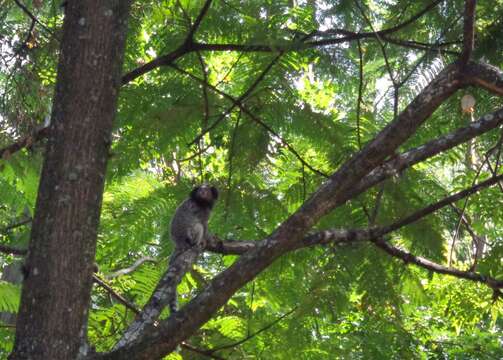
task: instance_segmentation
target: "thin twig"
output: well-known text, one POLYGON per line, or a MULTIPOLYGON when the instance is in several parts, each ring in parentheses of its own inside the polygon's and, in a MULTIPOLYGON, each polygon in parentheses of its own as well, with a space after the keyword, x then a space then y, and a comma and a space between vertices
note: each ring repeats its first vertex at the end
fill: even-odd
POLYGON ((358 38, 357 42, 359 57, 359 82, 358 93, 356 113, 357 138, 358 144, 358 148, 360 151, 362 146, 361 137, 360 121, 361 111, 361 105, 363 93, 363 53, 360 40, 358 38))
POLYGON ((405 218, 379 230, 378 235, 381 236, 417 221, 445 206, 467 197, 477 192, 482 189, 486 188, 495 184, 499 181, 503 180, 503 174, 492 177, 488 179, 456 193, 413 213, 405 218))
POLYGON ((32 218, 28 218, 24 219, 0 229, 0 233, 2 233, 4 234, 14 229, 25 225, 32 222, 32 218))
MULTIPOLYGON (((458 220, 452 240, 451 245, 449 250, 448 265, 451 266, 454 252, 455 244, 458 237, 461 226, 462 220, 462 216, 464 216, 468 203, 469 197, 466 197, 461 210, 461 214, 458 220)), ((482 169, 484 164, 488 159, 490 155, 490 152, 486 152, 484 160, 479 165, 474 178, 472 181, 472 187, 476 182, 479 177, 480 177, 482 169)))
POLYGON ((191 27, 191 28, 186 38, 187 40, 185 41, 193 41, 193 38, 195 33, 198 29, 204 17, 207 13, 211 5, 212 1, 213 0, 206 0, 199 14, 191 27))
POLYGON ((230 344, 211 349, 208 351, 215 352, 220 351, 226 349, 232 348, 240 345, 254 337, 267 330, 278 323, 282 320, 290 315, 295 311, 297 310, 298 306, 295 306, 290 310, 276 319, 259 330, 247 336, 241 340, 238 341, 230 344))
MULTIPOLYGON (((162 66, 167 66, 173 63, 177 59, 186 54, 195 51, 229 51, 252 52, 282 52, 300 50, 317 47, 321 47, 367 38, 374 38, 378 36, 384 37, 398 31, 412 23, 443 1, 444 0, 436 0, 429 4, 424 9, 413 16, 406 21, 392 28, 382 30, 375 33, 354 33, 347 31, 350 35, 340 38, 316 41, 304 41, 308 39, 299 40, 295 40, 290 44, 282 46, 266 45, 262 44, 254 45, 232 44, 212 44, 200 43, 188 41, 189 37, 186 38, 182 44, 173 51, 165 55, 163 55, 123 75, 122 80, 123 85, 128 83, 152 70, 162 66)), ((414 47, 423 50, 437 49, 433 46, 417 46, 413 44, 408 44, 407 47, 414 47)), ((394 40, 398 45, 405 46, 398 40, 394 40)), ((316 33, 308 34, 308 37, 316 35, 316 33)), ((392 42, 388 37, 386 40, 392 42)), ((188 35, 192 35, 190 31, 188 35)))
POLYGON ((31 19, 32 23, 36 23, 38 24, 46 31, 50 34, 53 35, 53 32, 44 24, 37 19, 30 11, 27 7, 18 0, 14 0, 14 1, 19 8, 31 19))
MULTIPOLYGON (((295 149, 284 139, 277 133, 268 125, 262 121, 262 120, 246 107, 244 105, 241 101, 226 93, 222 91, 210 84, 207 86, 212 90, 221 95, 229 100, 233 103, 232 107, 236 107, 240 108, 242 112, 252 119, 255 122, 266 129, 270 133, 278 139, 282 145, 288 149, 299 161, 312 171, 328 179, 329 175, 315 168, 305 161, 295 149)), ((203 80, 187 71, 180 68, 173 64, 171 66, 178 71, 186 75, 199 82, 203 82, 203 80)), ((210 126, 209 129, 210 129, 214 126, 210 126)))
POLYGON ((370 19, 366 14, 362 6, 358 0, 354 2, 358 8, 362 16, 376 35, 376 39, 378 43, 384 58, 385 62, 385 66, 386 68, 393 86, 394 92, 393 115, 394 120, 398 115, 399 88, 398 83, 395 78, 395 76, 387 54, 385 45, 379 34, 375 29, 370 19))
POLYGON ((44 138, 48 137, 49 133, 49 127, 44 127, 29 135, 22 138, 18 140, 14 143, 7 146, 1 149, 0 150, 0 158, 7 159, 13 154, 18 151, 22 149, 30 146, 36 142, 44 138))
MULTIPOLYGON (((231 113, 234 108, 240 103, 244 101, 255 89, 264 78, 267 74, 277 62, 282 55, 282 52, 273 58, 273 59, 252 84, 244 93, 237 98, 232 101, 232 106, 223 113, 213 124, 209 126, 205 129, 193 140, 188 144, 190 145, 194 144, 200 140, 204 135, 214 129, 227 115, 231 113)), ((208 86, 214 90, 217 88, 201 79, 197 78, 202 84, 208 86)), ((186 75, 190 74, 177 66, 173 64, 170 65, 178 71, 186 74, 186 75)))
POLYGON ((460 278, 485 284, 494 290, 503 287, 503 281, 494 279, 475 272, 461 270, 454 268, 441 265, 422 257, 416 256, 409 252, 396 247, 381 239, 372 241, 374 244, 392 256, 401 259, 406 264, 411 263, 436 273, 450 275, 460 278))
POLYGON ((131 302, 122 296, 122 295, 115 291, 115 290, 96 274, 93 274, 93 281, 98 284, 98 285, 104 289, 113 297, 127 308, 131 310, 136 314, 140 314, 140 310, 131 302))
POLYGON ((139 267, 146 262, 150 262, 154 263, 158 262, 154 258, 146 256, 138 259, 131 266, 118 270, 104 276, 108 280, 109 280, 125 275, 129 274, 133 272, 139 267))
POLYGON ((23 256, 27 254, 28 250, 11 246, 0 244, 0 252, 3 253, 13 255, 23 256))
POLYGON ((225 359, 219 356, 213 354, 210 352, 212 351, 199 349, 185 342, 181 342, 181 347, 193 352, 207 357, 212 359, 219 360, 225 360, 225 359))
POLYGON ((371 226, 375 224, 378 215, 382 200, 384 192, 384 183, 381 183, 378 193, 376 197, 375 203, 370 219, 370 224, 371 226))
POLYGON ((233 164, 234 150, 236 141, 237 133, 240 123, 241 116, 241 112, 239 112, 231 137, 230 144, 228 152, 228 160, 229 166, 226 190, 227 188, 227 194, 225 202, 224 211, 224 217, 226 221, 228 217, 230 203, 232 192, 232 182, 233 168, 234 162, 233 164))

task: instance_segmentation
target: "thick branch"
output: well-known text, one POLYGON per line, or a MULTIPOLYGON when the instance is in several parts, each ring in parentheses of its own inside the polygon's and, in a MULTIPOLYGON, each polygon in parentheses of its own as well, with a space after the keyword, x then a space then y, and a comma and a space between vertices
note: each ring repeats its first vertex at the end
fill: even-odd
POLYGON ((145 74, 150 71, 162 66, 166 66, 172 64, 177 59, 188 53, 200 50, 194 45, 193 38, 194 34, 199 27, 202 20, 206 14, 211 4, 212 0, 206 0, 204 5, 186 37, 184 42, 173 51, 165 55, 159 57, 129 72, 122 76, 122 86, 145 74))
MULTIPOLYGON (((478 121, 465 128, 460 129, 452 133, 406 153, 391 160, 387 164, 363 180, 362 183, 368 185, 378 179, 403 168, 465 141, 475 136, 494 128, 501 123, 503 116, 503 109, 492 114, 488 114, 478 121), (369 183, 367 179, 373 179, 369 183)), ((366 230, 328 230, 317 233, 304 238, 298 247, 309 246, 331 242, 346 242, 363 241, 383 235, 415 221, 447 205, 481 189, 497 182, 501 177, 496 177, 488 180, 469 189, 460 192, 415 213, 405 219, 380 230, 370 232, 366 230)), ((223 241, 215 237, 214 241, 209 244, 207 250, 223 253, 241 254, 266 243, 249 241, 223 241)), ((366 185, 357 185, 357 188, 362 189, 366 185)))
MULTIPOLYGON (((100 286, 108 293, 127 308, 134 312, 135 314, 139 315, 141 314, 140 310, 136 307, 137 306, 125 298, 117 292, 109 285, 95 274, 94 273, 93 278, 94 282, 100 286)), ((212 354, 216 350, 205 350, 199 349, 185 342, 181 344, 181 347, 193 352, 204 355, 210 358, 224 360, 219 357, 212 354)))
POLYGON ((387 178, 395 175, 400 171, 424 160, 472 139, 497 127, 503 123, 503 108, 492 113, 486 114, 477 121, 472 123, 468 126, 457 130, 445 136, 440 137, 425 144, 392 158, 382 165, 371 172, 360 181, 339 200, 344 202, 352 198, 387 178))
POLYGON ((182 56, 190 52, 195 51, 194 46, 190 43, 184 43, 176 49, 170 53, 159 57, 129 72, 122 76, 122 85, 128 84, 128 83, 145 74, 150 71, 162 66, 166 66, 172 64, 176 60, 182 56))
MULTIPOLYGON (((429 84, 397 118, 389 124, 363 149, 349 160, 315 193, 311 197, 300 210, 280 226, 276 235, 282 237, 283 233, 298 232, 309 228, 322 216, 348 199, 347 194, 352 192, 355 183, 357 183, 372 170, 381 164, 387 157, 392 155, 396 148, 411 136, 433 111, 455 91, 462 86, 457 77, 457 66, 453 64, 444 69, 433 82, 429 84)), ((294 234, 289 234, 287 240, 294 234)), ((299 239, 298 235, 294 237, 299 239)))

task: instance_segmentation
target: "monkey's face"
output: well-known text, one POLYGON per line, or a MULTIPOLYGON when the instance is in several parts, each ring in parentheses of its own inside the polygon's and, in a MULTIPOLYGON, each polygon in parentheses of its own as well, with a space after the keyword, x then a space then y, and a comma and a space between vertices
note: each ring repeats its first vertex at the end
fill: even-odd
POLYGON ((193 200, 200 204, 205 204, 211 208, 218 197, 218 191, 215 187, 207 185, 200 185, 202 186, 195 187, 192 191, 190 196, 193 200))
POLYGON ((200 199, 207 201, 212 201, 213 199, 213 195, 211 190, 210 187, 205 185, 198 188, 197 195, 200 199))

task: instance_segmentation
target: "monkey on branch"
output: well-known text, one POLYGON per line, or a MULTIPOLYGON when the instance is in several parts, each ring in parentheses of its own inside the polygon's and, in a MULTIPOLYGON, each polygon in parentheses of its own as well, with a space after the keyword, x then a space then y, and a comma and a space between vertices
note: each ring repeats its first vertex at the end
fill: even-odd
MULTIPOLYGON (((178 269, 177 264, 181 262, 176 260, 188 251, 196 250, 198 252, 204 250, 207 245, 209 235, 208 228, 208 223, 209 217, 215 203, 218 198, 218 191, 215 187, 204 184, 194 188, 187 199, 178 206, 172 219, 170 228, 171 238, 175 245, 174 251, 170 258, 168 273, 171 269, 179 275, 175 277, 178 281, 175 285, 175 291, 171 293, 171 297, 168 301, 169 307, 172 313, 177 310, 177 296, 176 287, 191 264, 186 264, 178 269)), ((188 257, 187 262, 194 261, 196 257, 188 257)))

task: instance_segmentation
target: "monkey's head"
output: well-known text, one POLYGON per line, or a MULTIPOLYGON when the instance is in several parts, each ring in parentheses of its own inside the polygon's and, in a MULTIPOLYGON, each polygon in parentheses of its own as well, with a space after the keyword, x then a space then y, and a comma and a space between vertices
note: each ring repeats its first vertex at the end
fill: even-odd
POLYGON ((218 191, 216 187, 204 184, 196 187, 190 192, 190 198, 194 201, 199 205, 203 207, 206 207, 211 209, 218 198, 218 191))

